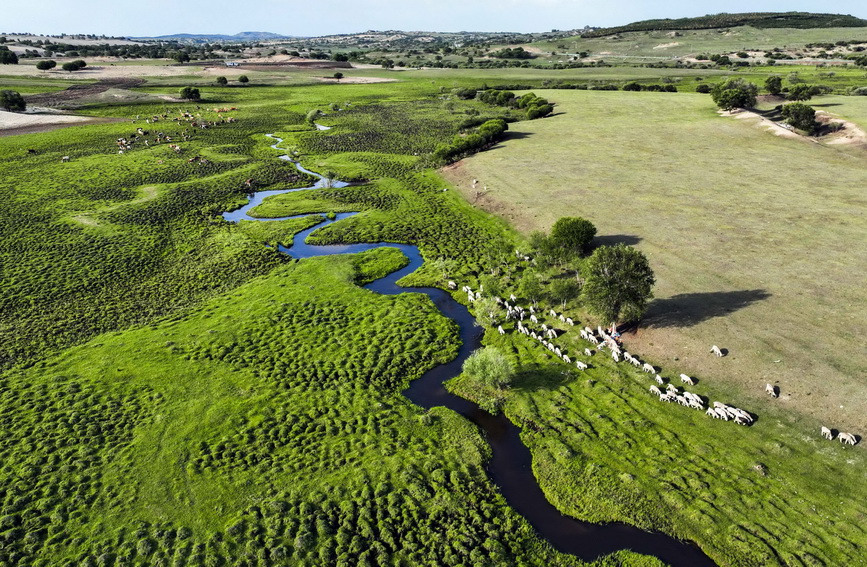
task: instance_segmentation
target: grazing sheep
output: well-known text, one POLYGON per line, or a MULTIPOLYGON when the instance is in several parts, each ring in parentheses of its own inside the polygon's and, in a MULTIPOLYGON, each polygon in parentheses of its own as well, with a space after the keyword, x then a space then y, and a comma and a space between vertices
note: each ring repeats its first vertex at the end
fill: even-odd
POLYGON ((593 355, 593 351, 591 349, 587 348, 584 349, 584 354, 589 357, 593 355))
POLYGON ((582 329, 579 334, 580 335, 582 339, 588 340, 588 336, 585 330, 582 329))
POLYGON ((832 430, 824 426, 821 427, 821 432, 822 436, 829 440, 833 440, 834 436, 832 430))
POLYGON ((510 294, 509 298, 511 302, 515 303, 517 301, 517 297, 513 294, 510 294))
POLYGON ((620 362, 620 358, 619 354, 615 351, 612 352, 612 357, 614 361, 619 363, 620 362))
POLYGON ((721 350, 717 345, 713 345, 711 348, 711 352, 717 356, 722 358, 723 354, 721 350))
POLYGON ((657 374, 655 377, 656 382, 660 385, 664 385, 665 384, 665 380, 659 375, 657 374))
POLYGON ((849 433, 839 432, 838 438, 842 443, 846 444, 853 445, 853 446, 857 444, 857 439, 854 434, 849 433))
POLYGON ((640 367, 643 365, 642 364, 637 358, 633 357, 630 361, 631 364, 636 367, 640 367))
POLYGON ((450 281, 447 282, 448 287, 450 290, 454 290, 458 287, 457 286, 456 282, 450 280, 450 281))
POLYGON ((715 412, 718 418, 723 420, 725 421, 729 421, 729 415, 724 411, 721 409, 717 408, 716 407, 715 412))
POLYGON ((468 301, 471 302, 475 302, 475 300, 476 300, 474 295, 473 292, 469 292, 468 295, 468 301))
POLYGON ((716 419, 717 417, 716 413, 714 408, 708 408, 705 413, 706 413, 706 415, 710 416, 716 419))
POLYGON ((689 399, 688 401, 689 407, 690 407, 697 410, 703 410, 705 409, 704 405, 698 402, 693 399, 689 399))
POLYGON ((589 367, 589 365, 581 361, 576 361, 576 366, 581 370, 587 370, 589 367))
POLYGON ((557 314, 555 310, 551 309, 550 310, 549 312, 551 316, 556 318, 557 316, 557 314))
POLYGON ((680 374, 680 378, 681 382, 692 386, 696 385, 694 379, 685 374, 680 374))
POLYGON ((655 385, 651 385, 649 389, 651 393, 653 393, 659 396, 663 395, 662 391, 656 386, 655 385))
POLYGON ((654 373, 655 369, 652 365, 648 363, 644 363, 642 367, 642 369, 646 372, 650 373, 654 373))
POLYGON ((498 328, 497 329, 500 335, 504 335, 505 333, 505 331, 502 326, 498 326, 498 328))
POLYGON ((562 353, 558 346, 554 351, 556 355, 562 358, 562 353))
POLYGON ((678 388, 671 383, 666 384, 666 388, 669 392, 673 392, 674 393, 679 394, 679 392, 678 388))
POLYGON ((544 332, 546 332, 550 329, 549 328, 546 324, 542 324, 541 327, 544 332))
POLYGON ((534 323, 538 324, 538 319, 535 315, 531 315, 530 318, 530 320, 534 323))
POLYGON ((566 321, 566 319, 564 315, 562 314, 559 315, 559 320, 563 323, 567 322, 566 321))
POLYGON ((535 308, 532 305, 531 307, 530 305, 529 310, 531 314, 535 314, 536 312, 535 308))
POLYGON ((774 398, 778 398, 778 394, 776 388, 772 385, 768 383, 766 386, 765 391, 774 398))
POLYGON ((660 401, 672 402, 676 400, 675 396, 669 392, 666 393, 660 396, 660 401))
POLYGON ((548 332, 548 336, 551 338, 557 338, 557 333, 555 329, 549 329, 548 332))
POLYGON ((593 344, 598 346, 599 344, 598 338, 597 340, 596 337, 592 335, 591 334, 588 338, 589 341, 593 344))
POLYGON ((566 318, 565 322, 569 325, 572 326, 574 326, 574 321, 570 318, 566 318))
POLYGON ((61 158, 61 162, 69 162, 70 160, 70 156, 66 155, 61 158))
POLYGON ((739 416, 735 416, 734 419, 735 423, 739 424, 740 425, 749 426, 752 422, 752 420, 748 420, 739 416))
POLYGON ((567 355, 563 354, 562 357, 563 361, 568 364, 571 364, 571 358, 567 355))

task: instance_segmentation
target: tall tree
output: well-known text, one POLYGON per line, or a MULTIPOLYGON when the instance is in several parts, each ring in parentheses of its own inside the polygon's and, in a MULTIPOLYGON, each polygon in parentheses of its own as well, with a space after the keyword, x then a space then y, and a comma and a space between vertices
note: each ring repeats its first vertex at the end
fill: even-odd
POLYGON ((740 78, 735 78, 717 84, 712 88, 711 93, 712 98, 717 105, 724 110, 732 110, 736 108, 747 108, 755 106, 758 89, 756 85, 740 78))
POLYGON ((655 283, 655 277, 647 259, 640 251, 622 244, 611 246, 604 246, 597 248, 588 260, 585 269, 585 281, 583 289, 583 296, 588 309, 607 322, 614 323, 639 319, 644 313, 649 302, 653 297, 652 289, 655 283))
POLYGON ((767 77, 764 83, 765 88, 768 93, 772 95, 779 95, 782 91, 782 78, 777 75, 767 77))
POLYGON ((26 102, 19 92, 10 90, 2 90, 0 93, 0 108, 9 111, 22 111, 26 110, 26 102))

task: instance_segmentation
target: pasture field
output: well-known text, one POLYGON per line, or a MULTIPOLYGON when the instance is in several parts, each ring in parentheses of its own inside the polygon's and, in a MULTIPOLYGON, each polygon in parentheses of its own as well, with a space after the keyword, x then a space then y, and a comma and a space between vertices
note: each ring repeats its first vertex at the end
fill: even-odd
MULTIPOLYGON (((456 329, 422 295, 379 296, 356 285, 404 264, 400 252, 382 249, 360 255, 294 261, 262 245, 283 243, 322 217, 231 225, 219 213, 241 205, 248 190, 300 187, 310 182, 269 148, 271 131, 311 169, 366 184, 270 197, 252 213, 263 217, 351 210, 363 211, 313 234, 313 242, 408 242, 418 244, 427 263, 404 283, 442 286, 450 278, 476 286, 479 274, 495 272, 509 288, 523 271, 511 251, 523 238, 510 225, 470 204, 434 171, 425 154, 454 135, 468 117, 483 119, 509 112, 474 101, 449 100, 453 86, 562 77, 550 72, 506 70, 475 78, 467 72, 388 73, 372 70, 365 75, 403 78, 392 84, 319 84, 313 75, 291 75, 286 86, 206 87, 200 103, 145 99, 133 104, 89 104, 86 115, 142 119, 1 139, 4 241, 0 246, 0 331, 3 337, 0 415, 6 435, 0 441, 0 561, 7 565, 282 565, 474 564, 577 565, 581 562, 553 550, 505 503, 483 471, 490 448, 468 422, 447 410, 420 411, 399 393, 415 376, 455 355, 456 329), (141 127, 182 139, 184 110, 219 123, 218 107, 236 107, 232 122, 193 132, 178 155, 164 143, 117 153, 115 140, 141 127), (328 132, 315 131, 304 119, 311 109, 321 109, 328 132), (144 117, 166 114, 157 124, 142 124, 144 117)), ((511 333, 486 337, 516 358, 520 377, 503 406, 534 455, 534 472, 550 499, 562 512, 593 521, 621 520, 694 540, 721 565, 790 564, 857 564, 864 546, 864 452, 817 440, 812 420, 784 381, 780 404, 765 406, 726 374, 726 365, 754 364, 735 338, 723 345, 732 353, 700 373, 699 391, 757 411, 761 421, 743 430, 679 407, 662 406, 647 393, 644 376, 599 361, 588 375, 578 375, 511 333)), ((458 176, 494 157, 539 200, 562 174, 538 152, 546 128, 562 129, 568 153, 587 152, 580 179, 597 179, 612 152, 641 152, 672 176, 692 154, 666 155, 635 142, 622 148, 598 133, 612 111, 644 141, 692 107, 699 117, 682 118, 708 149, 720 133, 754 142, 748 160, 805 160, 805 153, 741 122, 715 116, 704 96, 551 91, 561 113, 543 121, 511 123, 509 140, 465 163, 458 176), (642 117, 634 123, 624 117, 630 108, 642 117), (618 110, 614 94, 632 102, 618 110)), ((655 360, 652 346, 628 337, 629 348, 672 370, 703 362, 686 338, 675 347, 681 361, 655 360)), ((734 175, 749 165, 730 143, 718 161, 728 191, 739 191, 734 175)), ((638 239, 615 219, 579 210, 611 241, 638 239)), ((624 552, 598 560, 600 566, 656 566, 655 559, 624 552)), ((675 288, 647 235, 641 242, 660 278, 659 297, 675 288)), ((172 96, 185 82, 162 76, 134 92, 172 96)), ((848 154, 835 149, 836 193, 858 203, 846 190, 848 154)), ((452 384, 455 391, 482 401, 491 394, 461 377, 452 384)), ((645 185, 650 176, 624 166, 623 179, 645 185)), ((500 193, 506 185, 489 170, 478 178, 500 193)), ((825 237, 826 256, 841 244, 842 231, 825 237)), ((750 219, 727 218, 726 239, 750 219)), ((629 212, 636 215, 651 204, 631 196, 629 212)), ((704 226, 699 203, 693 203, 694 231, 704 226)), ((689 332, 723 318, 703 314, 689 332)), ((522 230, 545 218, 512 218, 522 230)), ((670 303, 655 317, 683 317, 670 303)), ((568 213, 565 190, 557 202, 557 217, 568 213)), ((744 313, 770 299, 746 298, 744 313)), ((752 268, 729 261, 733 275, 752 268)), ((742 291, 707 286, 698 292, 742 291)), ((567 333, 568 349, 583 346, 567 333)), ((813 170, 795 161, 801 177, 813 170)), ((828 219, 840 211, 826 201, 828 219)), ((618 70, 624 75, 660 70, 618 70)))
POLYGON ((746 26, 728 28, 693 30, 678 30, 676 35, 670 31, 625 32, 606 37, 588 38, 575 37, 529 44, 545 52, 574 53, 588 50, 593 58, 622 57, 653 60, 677 57, 694 56, 700 54, 728 53, 740 51, 766 51, 778 48, 789 50, 802 50, 808 43, 832 43, 842 40, 867 42, 867 28, 840 28, 806 29, 772 28, 762 29, 746 26))
MULTIPOLYGON (((863 150, 778 137, 745 121, 719 116, 708 97, 688 94, 667 95, 557 91, 546 94, 558 103, 556 119, 518 124, 510 130, 520 138, 476 156, 446 174, 464 189, 476 177, 492 190, 478 204, 507 218, 524 233, 549 227, 560 215, 572 214, 593 220, 606 242, 631 242, 647 254, 657 274, 656 298, 638 332, 628 334, 627 345, 663 366, 676 365, 688 373, 741 387, 752 404, 769 405, 763 398, 765 382, 779 385, 782 397, 772 403, 822 422, 867 432, 867 408, 859 396, 867 380, 867 354, 860 345, 867 328, 867 296, 857 267, 867 262, 867 242, 864 236, 863 150), (720 360, 708 354, 711 343, 730 349, 730 355, 720 360)), ((863 116, 867 101, 859 97, 828 98, 831 111, 863 116)))

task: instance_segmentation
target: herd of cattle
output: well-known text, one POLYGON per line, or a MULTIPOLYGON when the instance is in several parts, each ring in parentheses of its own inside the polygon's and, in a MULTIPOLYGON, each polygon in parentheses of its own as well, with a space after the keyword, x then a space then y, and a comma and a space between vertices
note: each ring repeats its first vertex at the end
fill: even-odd
MULTIPOLYGON (((706 399, 699 395, 676 386, 658 374, 657 368, 622 349, 621 345, 615 337, 600 326, 595 329, 585 326, 579 330, 580 337, 596 349, 586 348, 582 352, 586 358, 607 351, 616 363, 623 361, 654 375, 655 384, 649 386, 649 391, 657 396, 660 401, 679 404, 700 411, 713 418, 746 426, 753 425, 755 417, 743 409, 717 401, 708 406, 706 399)), ((507 300, 494 296, 494 301, 505 309, 507 321, 514 321, 517 332, 537 342, 566 364, 573 364, 572 357, 566 352, 566 348, 553 342, 567 332, 540 321, 546 315, 534 305, 525 308, 519 305, 513 293, 507 300)), ((550 308, 548 315, 565 326, 574 327, 576 321, 550 308)), ((477 292, 465 284, 461 289, 467 294, 468 301, 472 303, 482 298, 482 285, 477 292)), ((843 443, 854 445, 859 441, 854 434, 840 432, 836 437, 843 443)), ((694 386, 697 380, 685 374, 680 374, 680 380, 684 385, 694 386)), ((575 359, 574 364, 580 371, 590 369, 590 363, 575 359)), ((779 393, 773 385, 767 383, 766 392, 776 399, 779 393)), ((722 357, 726 354, 716 344, 710 349, 715 356, 722 357)), ((834 438, 833 431, 822 426, 822 435, 829 440, 834 438)), ((449 280, 448 288, 457 291, 458 283, 449 280)), ((501 324, 496 329, 502 335, 507 333, 501 324)), ((522 253, 516 251, 520 258, 522 253)))

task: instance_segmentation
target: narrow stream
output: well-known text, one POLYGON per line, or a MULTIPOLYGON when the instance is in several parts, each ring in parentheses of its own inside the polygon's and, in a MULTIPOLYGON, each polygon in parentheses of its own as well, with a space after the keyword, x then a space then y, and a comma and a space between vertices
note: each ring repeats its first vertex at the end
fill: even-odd
MULTIPOLYGON (((385 295, 413 292, 426 294, 444 315, 457 323, 462 344, 456 359, 431 369, 416 380, 403 393, 412 402, 424 408, 444 406, 466 417, 482 430, 492 449, 492 457, 487 466, 488 473, 511 507, 527 519, 540 536, 546 539, 559 551, 572 554, 586 561, 623 549, 654 556, 675 567, 716 566, 698 547, 661 533, 649 532, 623 524, 590 524, 561 514, 545 497, 531 469, 531 454, 520 438, 520 429, 512 424, 504 415, 492 416, 472 402, 449 393, 443 386, 444 382, 460 374, 463 362, 475 350, 481 347, 482 331, 466 307, 456 301, 444 290, 427 287, 401 287, 395 282, 421 267, 423 259, 417 246, 384 242, 321 246, 306 244, 307 237, 316 230, 358 213, 339 213, 336 217, 296 234, 291 247, 279 247, 280 251, 298 259, 320 256, 357 253, 381 247, 399 248, 410 260, 407 266, 363 287, 385 295)), ((263 219, 252 218, 247 213, 267 196, 327 186, 325 179, 295 163, 299 170, 318 178, 316 185, 299 189, 258 192, 251 196, 249 203, 236 211, 224 213, 222 217, 232 222, 243 220, 268 221, 302 217, 309 215, 263 219)), ((279 151, 280 138, 268 135, 277 142, 271 147, 279 151)), ((333 187, 345 187, 347 183, 333 182, 333 187)), ((295 161, 286 155, 280 155, 281 160, 295 161)))

